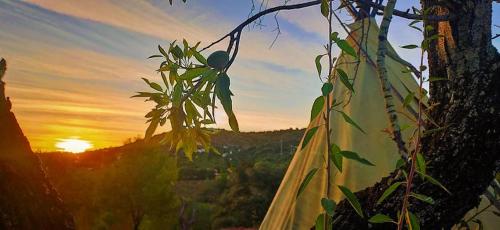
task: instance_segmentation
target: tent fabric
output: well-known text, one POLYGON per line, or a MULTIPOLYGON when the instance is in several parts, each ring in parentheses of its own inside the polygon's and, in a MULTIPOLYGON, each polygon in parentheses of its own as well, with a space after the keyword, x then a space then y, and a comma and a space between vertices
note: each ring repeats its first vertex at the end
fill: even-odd
MULTIPOLYGON (((363 165, 344 158, 342 173, 331 164, 330 193, 329 198, 340 201, 343 197, 337 186, 344 185, 353 191, 357 191, 373 184, 391 172, 399 158, 395 144, 383 130, 389 127, 388 116, 385 111, 385 103, 374 63, 361 54, 359 64, 355 58, 344 53, 336 60, 336 67, 344 70, 350 78, 353 78, 354 93, 350 94, 345 86, 339 82, 334 82, 334 89, 331 97, 338 102, 342 102, 339 108, 351 117, 366 132, 364 133, 345 121, 341 114, 335 111, 331 113, 330 123, 332 130, 331 141, 336 144, 342 149, 356 152, 377 166, 375 167, 363 165)), ((326 168, 327 150, 325 138, 326 132, 323 117, 320 115, 309 124, 308 129, 318 127, 316 134, 305 147, 300 144, 266 215, 259 229, 308 229, 313 226, 316 218, 322 211, 320 199, 326 197, 327 175, 326 168), (304 177, 314 168, 319 169, 311 181, 300 196, 296 198, 299 187, 304 177)), ((351 34, 347 40, 352 47, 358 48, 357 44, 361 44, 371 60, 376 60, 376 50, 378 46, 378 28, 374 19, 365 19, 354 23, 350 25, 351 34)), ((397 62, 387 57, 386 64, 388 72, 388 77, 393 87, 394 100, 398 110, 402 109, 402 99, 408 94, 408 90, 415 90, 419 87, 410 73, 401 73, 408 68, 397 62)), ((400 124, 412 125, 413 123, 404 117, 400 115, 400 124)), ((410 128, 402 132, 406 140, 410 133, 410 128)), ((388 52, 397 55, 392 47, 388 47, 388 52)))
MULTIPOLYGON (((329 197, 337 202, 343 199, 342 192, 338 189, 338 185, 346 186, 353 192, 361 190, 373 184, 394 170, 397 161, 400 157, 395 144, 384 130, 390 127, 388 116, 385 110, 385 103, 375 65, 379 29, 374 18, 361 20, 349 25, 350 35, 347 40, 352 47, 359 50, 358 44, 367 52, 368 57, 361 52, 359 62, 354 58, 344 53, 336 60, 336 67, 344 70, 353 81, 355 93, 350 94, 348 89, 339 82, 333 82, 334 89, 330 97, 338 102, 343 102, 338 108, 350 116, 366 132, 364 133, 345 121, 340 113, 333 111, 330 116, 331 134, 331 142, 337 144, 341 149, 357 152, 362 157, 373 163, 374 167, 364 165, 344 158, 342 173, 331 164, 330 193, 327 197, 327 172, 326 168, 327 148, 325 139, 326 131, 323 118, 325 107, 320 115, 310 122, 307 130, 318 127, 315 135, 305 147, 302 141, 299 145, 279 188, 260 227, 261 230, 289 229, 310 229, 314 224, 316 217, 323 212, 320 202, 322 198, 329 197), (297 197, 298 190, 303 180, 310 171, 315 168, 319 169, 302 193, 297 197)), ((388 72, 388 78, 392 86, 396 111, 407 113, 410 117, 414 116, 418 106, 414 103, 407 109, 403 108, 403 101, 410 91, 415 91, 419 88, 416 80, 406 71, 407 67, 389 57, 398 57, 392 46, 388 45, 388 50, 391 54, 386 59, 386 65, 388 72)), ((409 127, 402 131, 404 140, 408 140, 416 125, 405 116, 398 116, 400 127, 409 127)), ((428 99, 423 99, 424 105, 428 99)))

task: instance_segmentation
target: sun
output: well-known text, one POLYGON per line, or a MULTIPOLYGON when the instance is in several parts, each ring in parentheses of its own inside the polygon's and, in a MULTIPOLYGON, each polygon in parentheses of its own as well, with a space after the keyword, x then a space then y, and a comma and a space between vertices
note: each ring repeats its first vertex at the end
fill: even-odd
POLYGON ((93 146, 90 142, 85 140, 81 140, 77 137, 74 138, 60 139, 59 138, 57 144, 56 142, 56 147, 61 150, 66 152, 77 153, 81 153, 93 147, 93 146))

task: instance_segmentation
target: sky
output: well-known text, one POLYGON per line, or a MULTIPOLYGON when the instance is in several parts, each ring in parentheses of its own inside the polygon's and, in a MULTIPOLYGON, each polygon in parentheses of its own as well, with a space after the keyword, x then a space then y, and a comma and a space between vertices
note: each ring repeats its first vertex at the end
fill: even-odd
MULTIPOLYGON (((222 36, 248 17, 252 7, 252 0, 190 0, 186 3, 174 0, 174 5, 170 6, 167 0, 25 0, 0 0, 0 56, 8 61, 8 70, 5 80, 7 84, 7 95, 11 97, 14 113, 35 151, 57 151, 56 143, 69 138, 79 138, 91 142, 94 149, 120 145, 128 138, 142 136, 147 126, 144 116, 153 105, 136 98, 130 98, 134 92, 148 90, 141 77, 158 80, 159 76, 155 71, 159 63, 146 57, 158 53, 157 44, 167 45, 171 41, 185 39, 194 44, 199 41, 206 45, 222 36)), ((231 79, 234 109, 242 131, 257 131, 307 127, 311 103, 320 93, 321 83, 318 79, 313 57, 323 52, 322 44, 326 43, 327 25, 317 6, 295 11, 279 12, 278 18, 282 32, 274 46, 269 48, 276 34, 273 15, 264 18, 262 27, 253 25, 244 30, 238 57, 228 73, 231 79)), ((397 48, 402 45, 418 43, 422 38, 407 27, 408 20, 396 18, 391 26, 389 40, 403 58, 417 65, 419 52, 397 48)), ((217 112, 217 127, 228 128, 224 112, 217 112)), ((400 0, 396 8, 405 9, 418 1, 400 0)), ((494 21, 500 21, 500 4, 494 4, 494 21)), ((284 0, 270 0, 268 7, 282 4, 284 0)), ((337 22, 333 28, 345 37, 345 33, 337 22)), ((346 14, 341 12, 342 17, 347 23, 352 21, 346 14)), ((204 54, 224 48, 223 43, 204 54)), ((157 132, 167 131, 169 127, 162 127, 157 132)), ((291 4, 305 1, 294 0, 291 4)), ((500 47, 497 39, 495 46, 500 47)))

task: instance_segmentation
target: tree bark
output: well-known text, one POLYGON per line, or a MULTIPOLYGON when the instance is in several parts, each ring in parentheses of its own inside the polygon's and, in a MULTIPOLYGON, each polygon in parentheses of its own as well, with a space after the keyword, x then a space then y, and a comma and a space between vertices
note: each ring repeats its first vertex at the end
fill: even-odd
MULTIPOLYGON (((413 192, 430 196, 435 200, 435 204, 428 204, 415 199, 410 199, 409 210, 419 217, 422 229, 448 229, 455 224, 471 209, 479 204, 480 198, 494 177, 494 173, 500 161, 500 71, 500 56, 491 43, 492 0, 447 0, 441 1, 423 0, 423 10, 431 8, 431 14, 438 15, 452 14, 458 16, 447 22, 433 22, 428 24, 436 28, 433 32, 443 36, 430 44, 428 56, 429 74, 433 77, 447 77, 447 81, 430 82, 430 91, 431 117, 443 128, 424 137, 422 141, 423 147, 422 152, 427 161, 427 173, 442 183, 452 193, 449 194, 439 187, 416 177, 412 186, 413 192)), ((385 190, 395 181, 404 181, 394 173, 373 186, 356 193, 366 215, 370 217, 378 213, 388 215, 397 221, 397 211, 401 209, 404 193, 404 186, 400 186, 393 194, 380 205, 375 204, 385 190)), ((393 224, 371 224, 359 217, 345 200, 338 205, 337 214, 341 217, 334 225, 334 229, 391 229, 397 227, 393 224)), ((437 128, 429 125, 429 129, 437 128)))

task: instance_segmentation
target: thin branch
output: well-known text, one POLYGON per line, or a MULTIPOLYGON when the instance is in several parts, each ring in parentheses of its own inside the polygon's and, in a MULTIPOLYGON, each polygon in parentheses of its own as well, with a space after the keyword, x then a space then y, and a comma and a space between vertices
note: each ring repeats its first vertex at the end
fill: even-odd
MULTIPOLYGON (((243 28, 262 17, 268 14, 279 11, 284 10, 291 10, 305 8, 321 4, 321 0, 316 0, 314 1, 306 2, 297 4, 289 5, 283 5, 271 8, 269 8, 258 13, 249 18, 235 28, 227 34, 222 37, 201 50, 200 52, 205 50, 209 48, 236 33, 242 31, 243 28)), ((421 15, 407 13, 402 11, 394 10, 394 15, 405 18, 410 19, 422 19, 421 15)), ((449 15, 442 15, 444 16, 438 15, 440 16, 429 16, 425 19, 432 21, 444 21, 449 19, 449 15)), ((384 10, 385 6, 363 0, 357 0, 361 4, 367 4, 375 8, 380 10, 384 10)))
POLYGON ((392 138, 396 143, 400 154, 404 159, 408 159, 408 152, 405 145, 401 132, 398 121, 398 117, 395 110, 395 106, 393 100, 393 96, 391 90, 392 87, 388 79, 386 66, 385 59, 387 53, 387 37, 389 26, 391 21, 396 0, 389 0, 387 4, 387 8, 384 12, 384 16, 382 20, 378 37, 379 39, 379 43, 377 51, 377 70, 385 100, 385 105, 386 111, 389 117, 389 121, 391 126, 392 138))
MULTIPOLYGON (((417 14, 413 14, 406 12, 394 9, 392 14, 407 19, 411 19, 416 20, 414 19, 423 20, 422 16, 417 14)), ((373 8, 381 11, 385 11, 385 7, 387 7, 377 3, 369 0, 351 0, 349 1, 354 1, 360 4, 364 4, 373 7, 373 8)), ((426 16, 426 20, 433 21, 446 21, 451 19, 452 17, 449 15, 428 15, 430 16, 426 16)))

